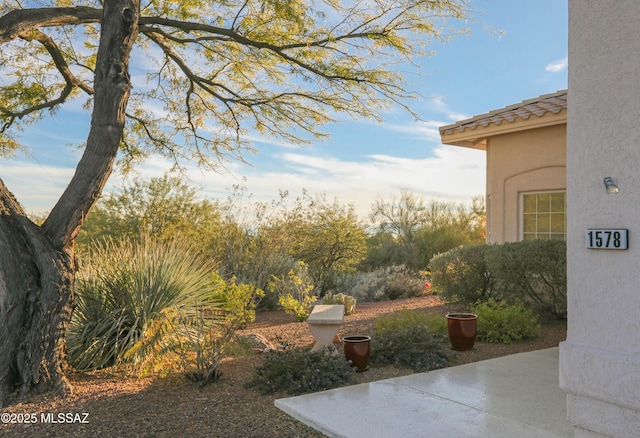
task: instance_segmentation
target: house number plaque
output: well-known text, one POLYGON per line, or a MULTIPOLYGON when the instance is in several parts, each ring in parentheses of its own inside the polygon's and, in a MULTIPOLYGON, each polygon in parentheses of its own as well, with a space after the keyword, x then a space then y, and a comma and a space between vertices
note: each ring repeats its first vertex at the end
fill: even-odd
POLYGON ((628 249, 628 229, 587 229, 585 233, 586 247, 590 249, 605 249, 624 250, 628 249))

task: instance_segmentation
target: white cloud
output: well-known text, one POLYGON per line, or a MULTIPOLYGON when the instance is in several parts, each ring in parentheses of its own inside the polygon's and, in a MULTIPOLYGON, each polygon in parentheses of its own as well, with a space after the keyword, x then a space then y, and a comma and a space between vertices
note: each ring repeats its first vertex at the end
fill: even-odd
MULTIPOLYGON (((453 120, 453 122, 457 122, 472 117, 466 114, 455 111, 449 107, 444 96, 437 96, 429 99, 426 106, 428 112, 433 112, 439 114, 445 115, 448 121, 446 122, 430 122, 437 128, 444 125, 450 124, 453 120)), ((437 142, 440 143, 440 138, 438 135, 437 142)))
POLYGON ((439 143, 441 140, 440 138, 439 127, 446 124, 446 123, 438 121, 416 121, 416 122, 405 124, 387 124, 386 127, 394 131, 406 133, 422 139, 428 141, 439 143))
POLYGON ((563 71, 567 69, 568 65, 568 57, 565 57, 565 58, 552 62, 545 67, 545 70, 549 72, 555 73, 563 71))
MULTIPOLYGON (((266 171, 237 162, 229 163, 224 173, 205 172, 193 166, 187 168, 187 176, 194 187, 201 189, 201 194, 211 199, 226 199, 233 184, 244 185, 255 200, 266 201, 278 198, 280 190, 288 190, 292 197, 299 196, 303 188, 312 193, 325 193, 329 199, 335 198, 345 204, 353 204, 360 218, 366 218, 373 202, 378 198, 389 198, 401 189, 406 189, 428 200, 434 199, 467 203, 475 195, 484 193, 485 181, 485 153, 481 151, 440 145, 434 151, 434 156, 421 159, 406 158, 389 155, 372 155, 359 162, 344 160, 329 156, 313 156, 300 153, 287 153, 278 157, 282 165, 278 170, 266 171)), ((2 178, 29 212, 42 213, 52 208, 73 174, 74 169, 38 166, 18 162, 0 167, 2 178)), ((160 177, 171 168, 170 164, 161 159, 154 159, 137 168, 135 175, 141 178, 160 177)), ((111 191, 125 183, 121 175, 113 174, 106 190, 111 191)))
POLYGON ((468 119, 472 117, 466 114, 457 112, 449 112, 447 115, 450 120, 455 123, 464 120, 468 119))
POLYGON ((0 165, 0 178, 21 204, 29 213, 41 214, 51 210, 65 189, 75 170, 74 168, 55 167, 42 165, 21 161, 3 161, 0 165))
MULTIPOLYGON (((438 146, 433 157, 421 159, 404 158, 387 155, 373 155, 360 162, 342 160, 335 157, 325 157, 291 153, 282 155, 282 170, 261 173, 258 169, 245 169, 242 173, 246 178, 245 186, 253 194, 255 199, 268 200, 276 198, 280 190, 288 190, 295 196, 303 188, 312 193, 325 193, 330 199, 337 198, 340 202, 354 204, 359 217, 365 218, 376 198, 386 198, 402 189, 407 189, 424 198, 458 202, 471 200, 472 196, 485 193, 485 153, 481 151, 445 146, 438 146)), ((230 175, 220 176, 207 175, 200 183, 209 187, 227 187, 231 186, 230 175)), ((241 181, 240 174, 233 172, 233 181, 241 181)))

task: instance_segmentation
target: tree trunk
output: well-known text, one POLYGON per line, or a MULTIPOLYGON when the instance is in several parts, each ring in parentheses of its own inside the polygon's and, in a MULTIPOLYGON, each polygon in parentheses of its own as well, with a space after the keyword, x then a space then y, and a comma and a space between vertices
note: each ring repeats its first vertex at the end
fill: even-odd
POLYGON ((10 393, 19 388, 24 397, 34 390, 56 389, 69 392, 69 386, 64 376, 65 351, 64 334, 71 316, 73 297, 74 261, 71 250, 58 250, 40 228, 30 221, 0 180, 0 274, 0 408, 10 393))
POLYGON ((65 332, 70 321, 74 303, 73 293, 75 269, 73 242, 86 216, 99 197, 112 169, 122 137, 130 88, 128 69, 130 52, 137 33, 140 10, 140 0, 105 0, 102 14, 100 43, 98 51, 94 83, 94 106, 86 149, 67 188, 43 225, 39 227, 29 220, 13 196, 0 179, 0 408, 4 405, 9 395, 19 389, 22 396, 51 389, 67 392, 71 389, 64 375, 66 365, 65 344, 65 332))

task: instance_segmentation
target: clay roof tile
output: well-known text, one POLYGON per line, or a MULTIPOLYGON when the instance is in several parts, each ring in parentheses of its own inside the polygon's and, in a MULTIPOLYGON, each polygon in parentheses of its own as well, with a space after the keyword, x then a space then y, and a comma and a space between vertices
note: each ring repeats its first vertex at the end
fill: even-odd
POLYGON ((556 114, 567 108, 567 90, 560 90, 555 93, 542 95, 536 98, 525 100, 520 103, 509 106, 467 119, 463 120, 451 125, 444 126, 440 128, 441 135, 452 134, 456 132, 462 132, 466 130, 473 130, 480 126, 485 127, 492 123, 498 125, 505 122, 510 123, 519 119, 526 120, 533 116, 541 117, 548 112, 556 114))

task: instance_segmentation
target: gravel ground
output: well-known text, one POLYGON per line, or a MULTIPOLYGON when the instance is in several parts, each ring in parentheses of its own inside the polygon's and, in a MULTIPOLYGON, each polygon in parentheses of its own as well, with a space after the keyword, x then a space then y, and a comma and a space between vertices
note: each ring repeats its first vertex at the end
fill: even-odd
MULTIPOLYGON (((2 411, 0 437, 191 437, 319 437, 323 435, 286 415, 274 407, 274 400, 287 394, 263 395, 244 387, 263 360, 262 355, 225 359, 221 365, 222 379, 208 386, 200 389, 180 375, 139 379, 124 377, 111 370, 88 373, 76 373, 70 376, 74 389, 73 395, 63 398, 48 394, 12 404, 2 411)), ((440 302, 437 297, 427 296, 384 302, 358 304, 355 314, 346 317, 340 335, 372 334, 376 317, 401 309, 430 309, 444 314, 452 310, 440 302)), ((255 321, 242 332, 260 334, 275 344, 279 339, 298 347, 310 347, 314 341, 306 323, 297 323, 293 317, 281 311, 259 313, 255 321)), ((473 351, 459 353, 459 363, 467 363, 510 354, 556 346, 567 336, 564 324, 543 324, 538 339, 509 345, 477 343, 473 351)), ((354 374, 353 383, 362 383, 410 374, 411 370, 387 366, 371 366, 367 372, 354 374)))

